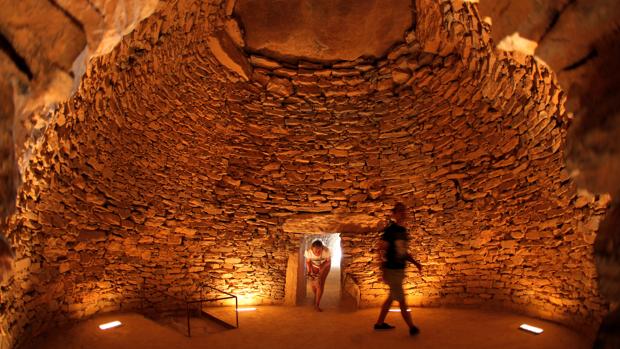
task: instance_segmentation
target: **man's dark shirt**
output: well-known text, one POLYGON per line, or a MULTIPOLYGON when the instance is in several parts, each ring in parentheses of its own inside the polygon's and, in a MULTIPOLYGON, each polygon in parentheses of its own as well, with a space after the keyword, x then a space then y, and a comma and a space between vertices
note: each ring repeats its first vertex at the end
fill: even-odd
POLYGON ((384 267, 390 269, 404 269, 407 261, 408 250, 407 247, 408 236, 405 228, 393 222, 384 230, 384 232, 381 239, 389 244, 385 253, 386 262, 384 263, 384 267))

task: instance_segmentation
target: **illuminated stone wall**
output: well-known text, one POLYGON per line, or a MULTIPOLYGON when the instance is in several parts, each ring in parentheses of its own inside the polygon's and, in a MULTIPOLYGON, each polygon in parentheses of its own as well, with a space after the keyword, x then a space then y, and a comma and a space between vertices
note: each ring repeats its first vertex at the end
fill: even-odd
POLYGON ((241 295, 244 302, 281 303, 284 299, 286 265, 289 253, 298 250, 302 231, 285 229, 286 222, 305 213, 320 217, 363 215, 376 218, 375 228, 356 229, 353 221, 342 231, 343 271, 358 290, 362 307, 379 303, 386 291, 379 281, 375 247, 377 240, 376 222, 384 221, 394 203, 401 200, 410 206, 411 250, 426 268, 421 276, 410 272, 406 288, 416 305, 494 305, 572 324, 586 324, 593 329, 608 306, 597 295, 591 243, 609 198, 577 193, 563 166, 562 151, 568 120, 563 105, 565 98, 551 72, 529 57, 495 51, 489 41, 488 26, 479 20, 474 4, 460 2, 420 0, 416 2, 416 27, 382 59, 328 63, 281 63, 263 56, 244 54, 223 31, 229 13, 223 3, 183 1, 167 5, 145 21, 110 54, 94 61, 75 96, 49 115, 50 126, 32 154, 11 226, 20 268, 2 288, 5 340, 11 343, 37 333, 53 320, 80 319, 101 311, 138 309, 141 297, 156 297, 154 289, 179 296, 196 291, 202 282, 241 295))

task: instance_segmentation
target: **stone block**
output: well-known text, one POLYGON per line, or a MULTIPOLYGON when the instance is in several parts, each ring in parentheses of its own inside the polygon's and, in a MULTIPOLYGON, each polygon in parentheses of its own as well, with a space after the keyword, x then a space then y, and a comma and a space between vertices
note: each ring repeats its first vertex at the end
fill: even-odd
POLYGON ((225 31, 221 30, 212 34, 207 40, 209 48, 217 60, 225 67, 236 73, 245 80, 248 80, 252 73, 252 69, 245 55, 241 52, 240 48, 235 45, 234 42, 225 31))

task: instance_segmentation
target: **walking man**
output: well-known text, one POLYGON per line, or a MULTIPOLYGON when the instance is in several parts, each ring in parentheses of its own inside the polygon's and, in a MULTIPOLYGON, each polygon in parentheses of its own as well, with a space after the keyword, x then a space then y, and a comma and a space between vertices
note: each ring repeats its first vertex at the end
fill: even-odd
POLYGON ((422 265, 412 257, 408 250, 408 237, 406 229, 403 226, 404 222, 407 217, 407 210, 405 205, 401 203, 397 203, 393 209, 392 214, 391 221, 385 229, 380 242, 379 251, 382 264, 383 279, 390 289, 388 297, 382 306, 377 322, 373 328, 377 330, 384 330, 396 328, 384 322, 393 301, 398 301, 403 318, 409 327, 409 331, 410 335, 415 335, 419 333, 419 329, 413 324, 410 313, 408 312, 403 288, 403 284, 406 262, 408 261, 415 265, 420 272, 422 269, 422 265))

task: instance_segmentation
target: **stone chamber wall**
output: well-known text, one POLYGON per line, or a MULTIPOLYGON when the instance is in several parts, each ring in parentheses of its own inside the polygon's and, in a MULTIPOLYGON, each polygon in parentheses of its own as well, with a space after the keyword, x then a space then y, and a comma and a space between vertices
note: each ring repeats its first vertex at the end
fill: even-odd
MULTIPOLYGON (((121 42, 110 54, 96 59, 87 71, 75 96, 48 115, 50 126, 33 150, 8 233, 17 254, 16 272, 1 285, 3 346, 19 345, 57 321, 62 322, 112 310, 137 310, 142 297, 156 297, 154 289, 178 296, 197 291, 202 282, 239 295, 245 303, 282 303, 288 254, 299 249, 300 235, 282 229, 287 220, 300 214, 365 214, 385 220, 394 202, 405 201, 410 207, 411 252, 424 264, 424 274, 408 273, 407 292, 419 305, 492 305, 594 330, 609 305, 598 296, 591 246, 610 197, 578 193, 564 166, 562 150, 569 120, 564 108, 565 97, 552 72, 531 57, 494 50, 489 37, 489 26, 480 20, 475 4, 452 1, 417 0, 416 27, 382 59, 332 63, 285 63, 227 47, 225 37, 213 45, 230 12, 223 3, 186 0, 167 3, 121 42), (239 75, 220 64, 241 68, 239 75)), ((375 244, 380 233, 376 231, 342 234, 343 270, 359 288, 361 306, 378 305, 386 291, 379 281, 375 244)))

